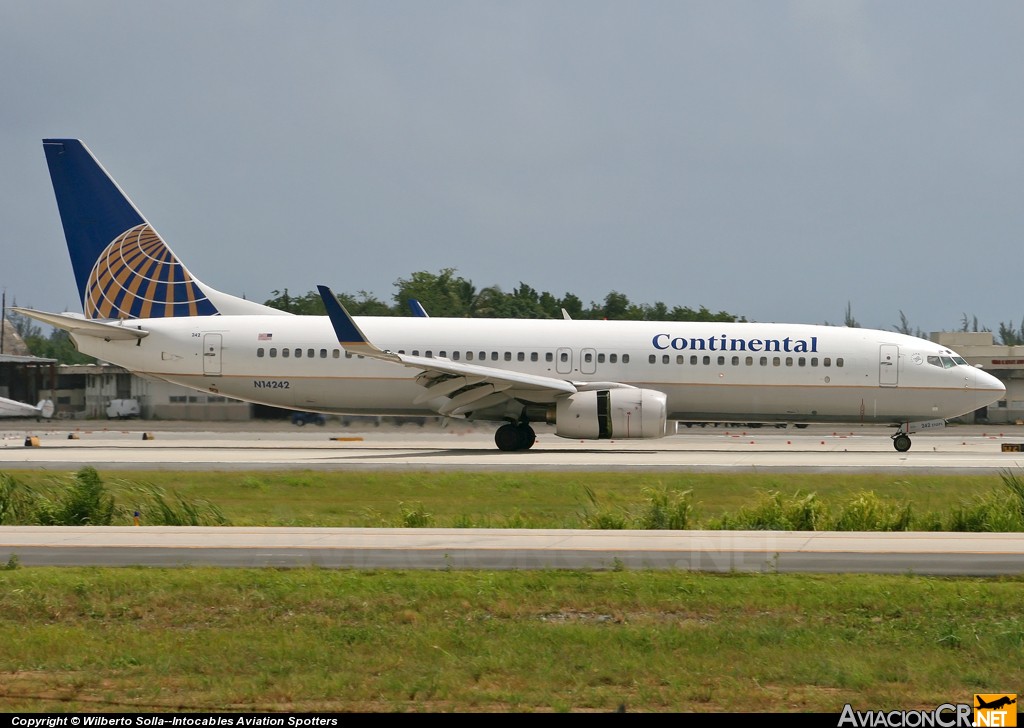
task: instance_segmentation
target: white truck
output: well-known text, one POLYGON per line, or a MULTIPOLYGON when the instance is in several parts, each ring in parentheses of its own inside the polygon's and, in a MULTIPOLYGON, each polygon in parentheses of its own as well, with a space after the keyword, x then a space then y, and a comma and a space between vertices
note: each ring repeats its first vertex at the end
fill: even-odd
POLYGON ((112 399, 107 407, 106 414, 108 419, 127 419, 139 417, 140 413, 140 407, 137 399, 112 399))

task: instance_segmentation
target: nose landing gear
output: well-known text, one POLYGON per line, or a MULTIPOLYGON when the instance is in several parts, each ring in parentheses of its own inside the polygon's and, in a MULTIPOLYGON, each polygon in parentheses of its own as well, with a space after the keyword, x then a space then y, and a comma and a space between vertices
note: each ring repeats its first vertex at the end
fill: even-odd
POLYGON ((909 423, 902 423, 896 433, 892 435, 893 444, 896 451, 901 453, 909 451, 912 444, 911 439, 909 436, 909 423))
POLYGON ((912 443, 910 437, 904 433, 898 433, 892 437, 894 447, 899 453, 907 452, 911 447, 912 443))

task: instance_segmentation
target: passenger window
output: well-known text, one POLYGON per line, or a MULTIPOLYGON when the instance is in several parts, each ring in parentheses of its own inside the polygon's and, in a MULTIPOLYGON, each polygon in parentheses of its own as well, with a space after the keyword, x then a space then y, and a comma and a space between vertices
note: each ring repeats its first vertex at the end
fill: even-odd
POLYGON ((499 357, 499 356, 498 352, 491 352, 491 360, 494 361, 498 361, 499 357))
POLYGON ((510 352, 505 352, 504 355, 504 360, 507 361, 511 361, 512 359, 512 353, 510 352))
POLYGON ((803 367, 806 366, 806 358, 804 357, 799 357, 797 361, 799 367, 803 367))
POLYGON ((525 356, 524 352, 518 352, 517 355, 517 361, 521 362, 525 361, 525 356))
POLYGON ((685 356, 681 355, 677 355, 676 361, 678 365, 684 365, 685 363, 685 356))
POLYGON ((286 349, 282 349, 281 354, 283 358, 288 358, 290 355, 290 350, 285 348, 286 349))
POLYGON ((768 358, 765 356, 761 356, 759 362, 760 366, 767 366, 768 364, 768 358))
POLYGON ((844 365, 844 360, 841 356, 836 359, 836 366, 839 367, 843 367, 844 365))
POLYGON ((593 356, 592 354, 588 352, 588 353, 584 354, 584 361, 587 363, 591 363, 593 360, 593 356))
POLYGON ((725 357, 720 355, 719 357, 718 355, 717 362, 719 366, 726 364, 725 363, 725 357))
POLYGON ((340 350, 336 349, 332 349, 332 356, 335 360, 336 359, 340 358, 340 350))
POLYGON ((793 366, 793 358, 791 357, 786 357, 786 366, 789 367, 793 366))
POLYGON ((346 359, 350 359, 354 357, 353 356, 352 352, 346 350, 344 355, 346 359))
MULTIPOLYGON (((481 361, 485 361, 486 359, 486 352, 480 351, 478 359, 481 361)), ((496 353, 495 353, 493 357, 495 359, 497 358, 496 353)))
POLYGON ((704 365, 708 365, 711 363, 711 359, 709 355, 704 355, 703 358, 703 363, 704 365))
POLYGON ((301 358, 302 356, 302 349, 298 348, 295 349, 295 355, 294 353, 295 358, 301 358))
POLYGON ((442 350, 438 352, 438 357, 441 358, 446 358, 448 353, 444 350, 442 350))
POLYGON ((425 357, 428 358, 433 358, 433 354, 431 350, 426 350, 425 353, 425 357))
POLYGON ((613 354, 615 353, 609 355, 609 363, 617 363, 617 354, 613 354))
POLYGON ((307 357, 310 358, 314 358, 315 356, 315 350, 311 348, 307 350, 307 357))
POLYGON ((691 355, 690 362, 691 365, 697 365, 698 363, 698 359, 697 355, 691 355))
POLYGON ((628 354, 623 354, 622 357, 622 361, 624 364, 629 363, 630 358, 628 354))
POLYGON ((823 366, 826 367, 830 367, 831 365, 831 358, 827 357, 826 356, 823 360, 823 366))
POLYGON ((666 354, 662 356, 662 363, 666 365, 670 363, 670 356, 666 354))
POLYGON ((531 363, 532 362, 537 362, 539 359, 538 355, 536 352, 532 352, 530 356, 531 363))
POLYGON ((773 362, 773 366, 777 367, 781 365, 781 361, 780 357, 773 357, 772 364, 773 362))
MULTIPOLYGON (((473 361, 474 357, 474 356, 473 352, 466 352, 466 360, 469 361, 473 361)), ((453 358, 457 360, 459 352, 453 352, 453 358)))
POLYGON ((327 350, 325 349, 320 349, 320 353, 319 354, 320 358, 327 358, 327 350))
POLYGON ((270 358, 276 358, 277 356, 277 350, 276 348, 272 348, 269 350, 269 354, 270 358))
POLYGON ((817 367, 818 365, 818 361, 817 357, 812 357, 810 361, 812 367, 817 367))
POLYGON ((263 358, 265 354, 265 351, 263 347, 259 347, 257 350, 257 357, 259 358, 263 358))
POLYGON ((605 354, 601 353, 598 354, 598 360, 597 358, 598 363, 604 363, 605 361, 605 354))
POLYGON ((563 352, 560 355, 560 362, 565 363, 569 361, 569 358, 567 353, 563 352))
POLYGON ((752 356, 747 356, 745 360, 746 367, 747 366, 753 366, 754 361, 752 356))
POLYGON ((649 358, 649 363, 651 364, 655 364, 656 362, 656 355, 650 353, 649 358))
POLYGON ((733 356, 731 362, 733 366, 738 366, 740 362, 740 360, 738 356, 733 356))
MULTIPOLYGON (((453 351, 452 353, 452 357, 451 358, 457 362, 460 358, 461 354, 457 351, 453 351)), ((467 358, 471 358, 471 354, 467 354, 467 358)))

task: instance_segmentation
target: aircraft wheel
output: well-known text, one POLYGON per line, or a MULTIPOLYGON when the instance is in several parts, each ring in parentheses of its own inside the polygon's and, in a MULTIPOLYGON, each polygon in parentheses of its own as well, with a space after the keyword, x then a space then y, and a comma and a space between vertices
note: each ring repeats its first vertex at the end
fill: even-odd
POLYGON ((533 429, 528 424, 523 424, 518 427, 520 439, 520 449, 526 450, 531 448, 535 443, 536 439, 536 435, 533 429))
POLYGON ((905 434, 900 434, 893 438, 894 448, 899 452, 907 452, 911 447, 911 440, 909 436, 905 434))
POLYGON ((502 425, 495 433, 495 442, 498 448, 503 451, 516 451, 529 449, 536 442, 536 435, 532 428, 525 424, 519 425, 510 424, 502 425))
POLYGON ((520 433, 517 426, 510 424, 505 424, 498 428, 495 434, 495 443, 500 451, 514 451, 520 449, 520 433))

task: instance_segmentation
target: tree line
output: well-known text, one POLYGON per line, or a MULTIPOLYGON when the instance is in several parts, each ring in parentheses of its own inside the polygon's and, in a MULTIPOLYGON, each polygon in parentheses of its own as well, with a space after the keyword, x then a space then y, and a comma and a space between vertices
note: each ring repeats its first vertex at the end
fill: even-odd
MULTIPOLYGON (((400 278, 394 284, 397 289, 391 305, 362 290, 355 295, 341 293, 336 296, 352 315, 382 316, 410 316, 409 300, 418 300, 430 316, 446 317, 513 318, 564 318, 563 311, 574 319, 593 319, 733 322, 747 320, 724 311, 713 312, 702 305, 698 310, 685 306, 669 306, 662 302, 651 304, 631 302, 626 295, 616 291, 609 292, 601 302, 592 302, 587 306, 572 292, 559 297, 546 291, 540 292, 522 281, 509 293, 496 286, 478 288, 451 268, 444 268, 435 274, 424 271, 414 273, 408 278, 400 278)), ((265 305, 296 314, 322 315, 326 313, 319 295, 315 290, 297 297, 285 291, 273 291, 274 297, 265 301, 265 305)))

